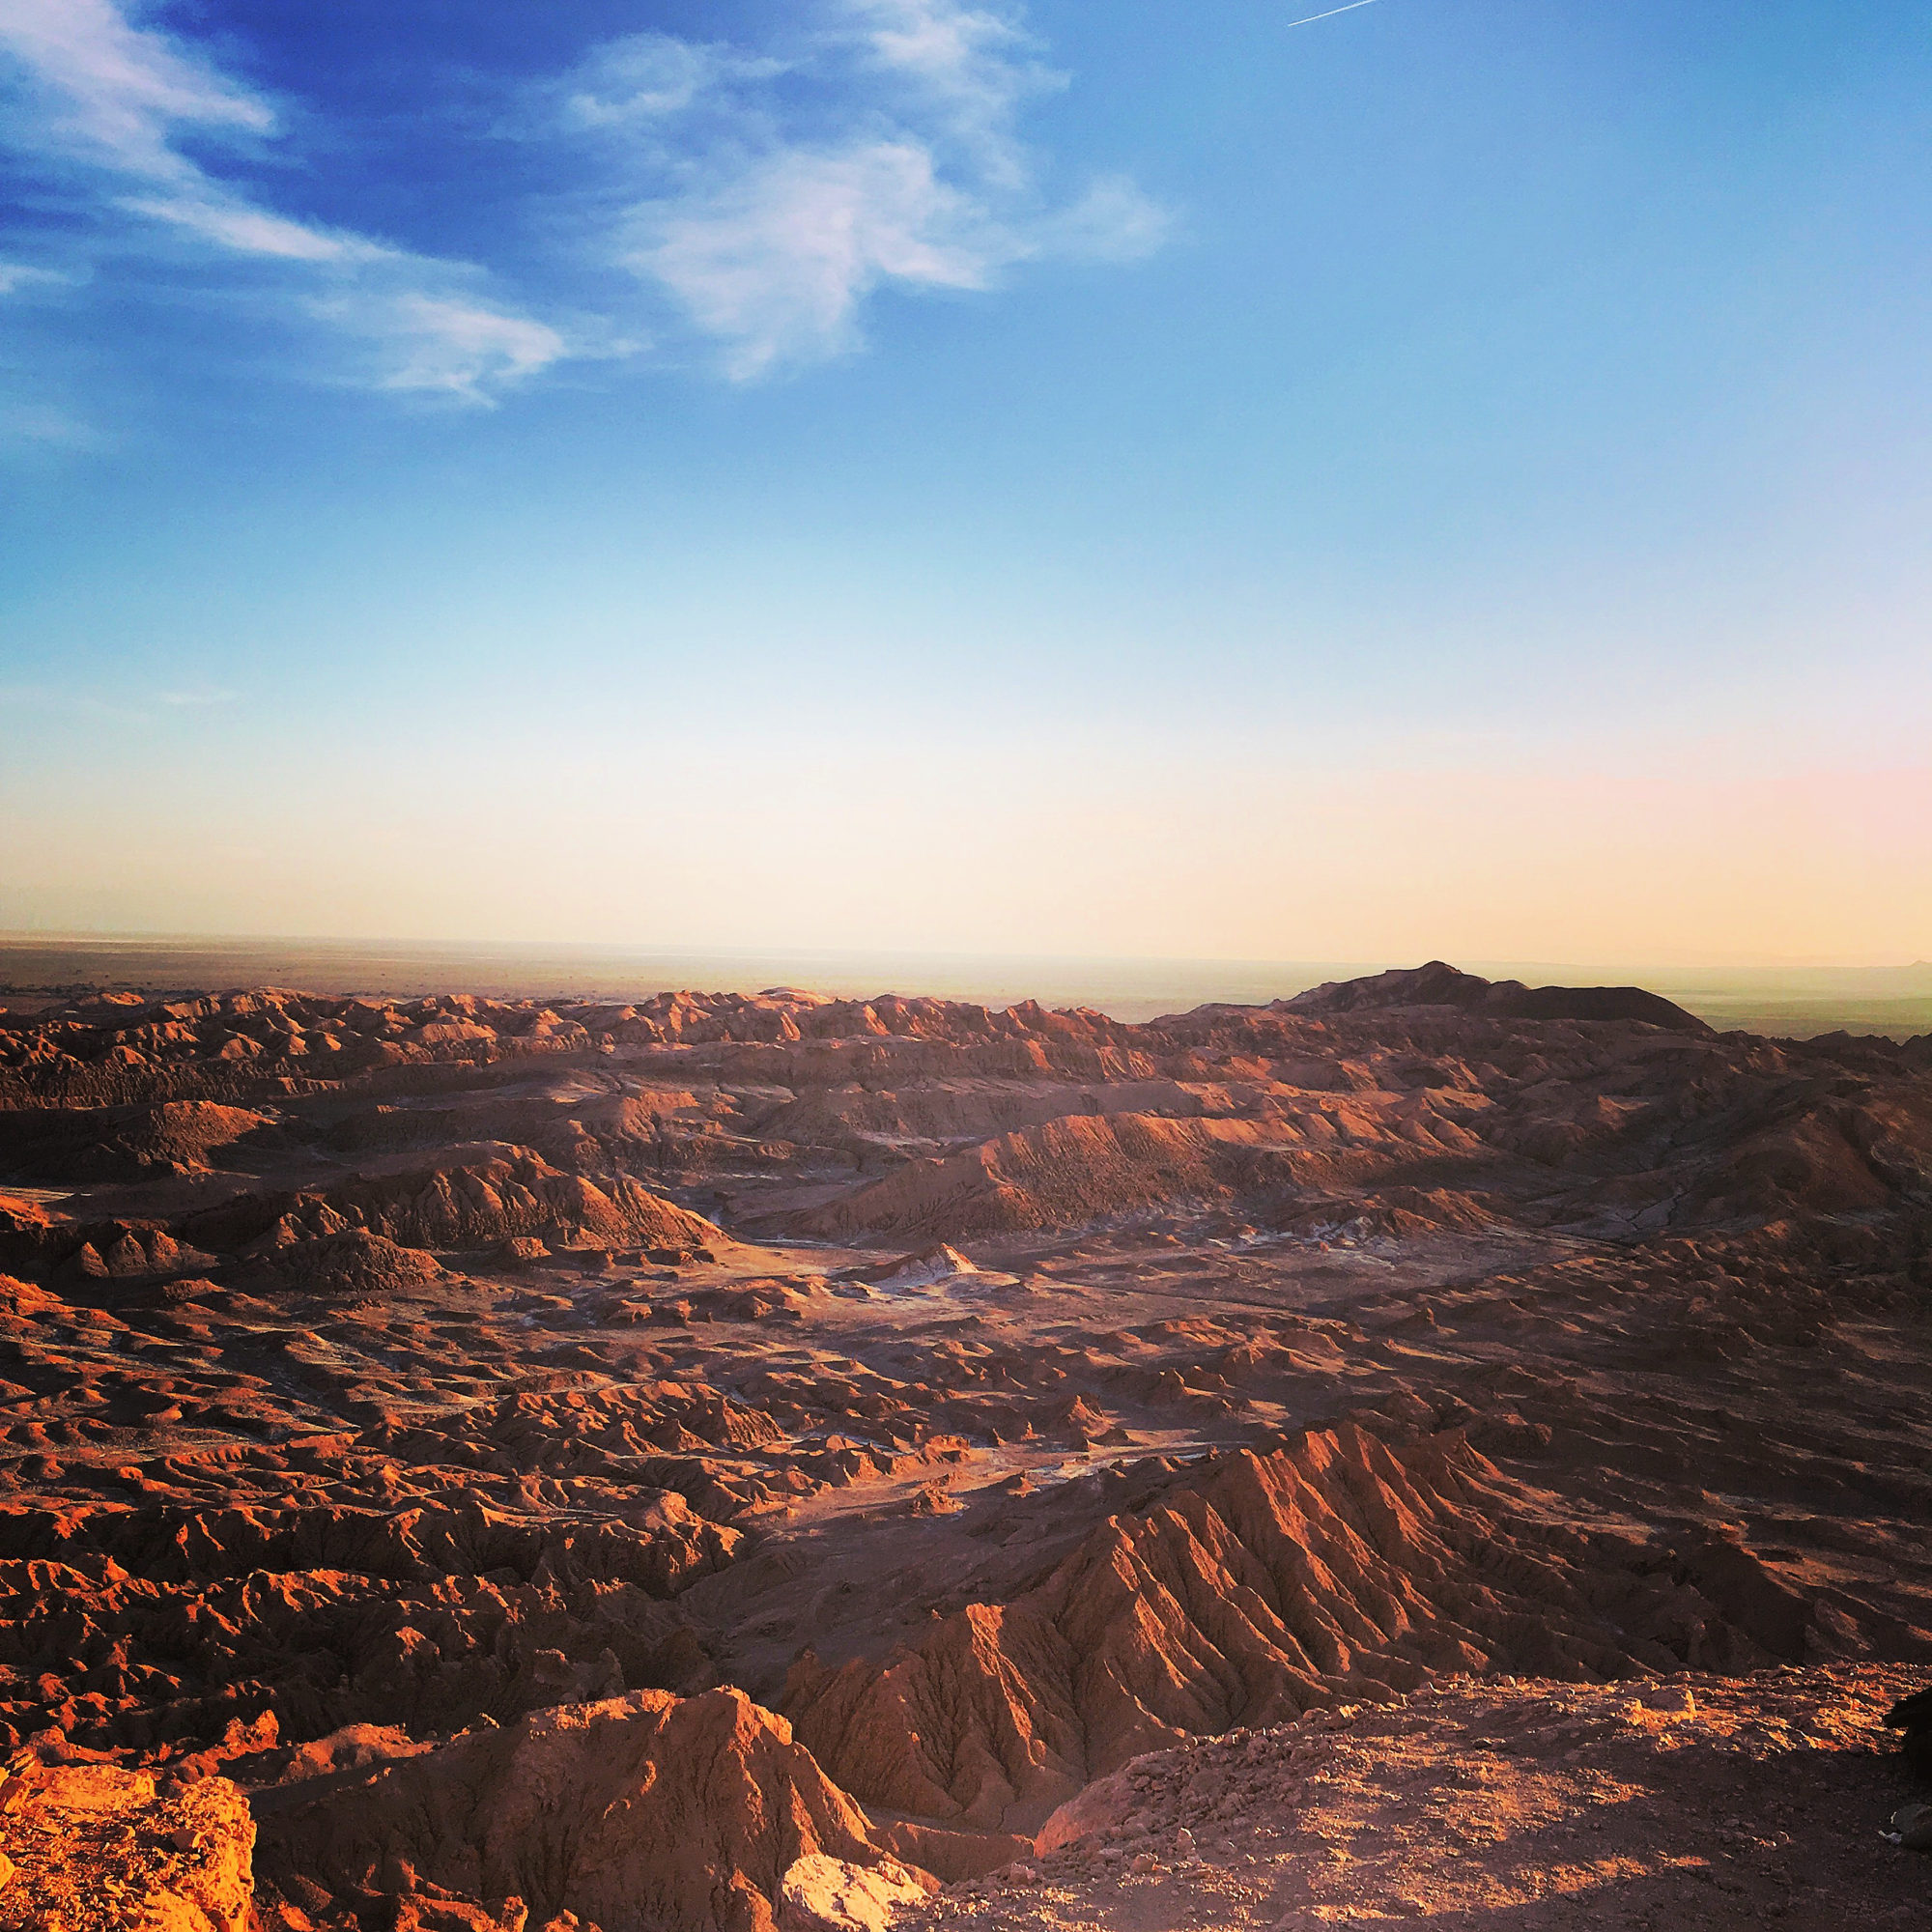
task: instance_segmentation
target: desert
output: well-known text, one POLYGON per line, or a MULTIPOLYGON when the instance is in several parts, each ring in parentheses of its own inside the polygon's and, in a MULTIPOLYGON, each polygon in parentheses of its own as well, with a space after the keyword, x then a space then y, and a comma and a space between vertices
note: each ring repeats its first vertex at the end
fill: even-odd
POLYGON ((1415 1922, 1441 1932, 1932 1932, 1932 8, 1896 3, 1101 0, 0 0, 0 1932, 1302 1932, 1415 1922))
POLYGON ((1151 1020, 912 997, 676 993, 620 1005, 437 995, 403 1001, 260 991, 14 997, 1 1020, 0 1743, 13 1752, 0 1797, 0 1918, 19 1926, 172 1925, 356 1932, 767 1932, 944 1924, 1286 1927, 1401 1917, 1458 1926, 1920 1922, 1925 1684, 1932 1679, 1932 1039, 1722 1034, 1651 993, 1491 982, 1436 961, 1252 1007, 1212 1006, 1151 1020))

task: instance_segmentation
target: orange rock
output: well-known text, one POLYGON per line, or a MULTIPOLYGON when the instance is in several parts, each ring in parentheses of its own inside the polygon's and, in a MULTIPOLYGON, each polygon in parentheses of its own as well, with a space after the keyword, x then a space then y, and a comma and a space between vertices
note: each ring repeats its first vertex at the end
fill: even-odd
POLYGON ((778 1922, 781 1932, 884 1932, 897 1910, 919 1905, 939 1887, 927 1876, 923 1884, 912 1872, 887 1859, 868 1868, 819 1853, 809 1853, 792 1863, 781 1880, 778 1922))
POLYGON ((865 1814, 824 1775, 785 1721, 730 1689, 683 1699, 658 1690, 544 1711, 504 1728, 467 1735, 440 1748, 309 1792, 290 1786, 262 1801, 262 1869, 272 1877, 298 1872, 333 1893, 351 1889, 386 1859, 406 1860, 421 1881, 477 1901, 517 1893, 537 1919, 569 1911, 616 1932, 660 1925, 685 1932, 770 1932, 786 1875, 811 1856, 881 1874, 881 1886, 923 1885, 877 1846, 865 1814))
MULTIPOLYGON (((1155 1509, 1104 1522, 1038 1587, 1008 1605, 974 1605, 943 1620, 921 1645, 826 1671, 808 1655, 794 1667, 781 1703, 823 1766, 861 1800, 972 1830, 1036 1833, 1087 1784, 1142 1752, 1198 1734, 1276 1722, 1347 1696, 1393 1697, 1438 1670, 1524 1669, 1563 1676, 1614 1676, 1678 1664, 1662 1638, 1677 1636, 1689 1611, 1686 1593, 1609 1553, 1592 1556, 1578 1540, 1501 1528, 1518 1507, 1495 1470, 1458 1435, 1398 1451, 1348 1424, 1265 1457, 1237 1452, 1199 1484, 1177 1485, 1155 1509)), ((1776 1655, 1738 1625, 1728 1638, 1740 1660, 1762 1665, 1776 1655)), ((1720 1623, 1716 1605, 1693 1598, 1697 1613, 1720 1623)))
POLYGON ((25 1803, 0 1817, 0 1843, 13 1870, 0 1896, 0 1924, 31 1929, 60 1924, 73 1932, 139 1925, 156 1932, 245 1932, 251 1918, 254 1827, 245 1799, 227 1779, 208 1778, 163 1796, 153 1775, 101 1765, 72 1765, 25 1773, 25 1803))

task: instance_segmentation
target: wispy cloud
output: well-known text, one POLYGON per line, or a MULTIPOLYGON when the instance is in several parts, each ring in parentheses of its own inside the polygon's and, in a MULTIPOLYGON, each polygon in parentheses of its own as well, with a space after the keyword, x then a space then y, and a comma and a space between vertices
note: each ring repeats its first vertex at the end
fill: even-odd
POLYGON ((172 709, 196 709, 237 702, 242 695, 233 689, 202 686, 190 688, 163 690, 156 694, 158 702, 172 709))
MULTIPOLYGON (((0 267, 0 298, 154 270, 152 286, 304 331, 304 367, 320 380, 485 404, 571 357, 635 355, 643 338, 700 345, 702 359, 738 381, 839 355, 862 345, 867 305, 883 292, 984 292, 1029 261, 1126 262, 1160 246, 1170 216, 1122 174, 1064 182, 1051 159, 1021 137, 1027 108, 1066 85, 1007 0, 806 0, 753 44, 723 44, 644 32, 596 44, 566 72, 511 86, 496 128, 523 145, 474 151, 473 195, 500 199, 504 251, 577 288, 568 327, 529 311, 559 304, 498 296, 486 270, 291 208, 289 158, 301 158, 283 106, 131 0, 0 0, 0 139, 47 196, 43 219, 16 227, 0 267), (504 156, 541 154, 528 175, 504 156), (325 330, 335 352, 311 353, 325 330)), ((457 116, 440 123, 431 98, 424 122, 449 142, 474 138, 457 116)))
POLYGON ((665 121, 713 98, 730 84, 772 79, 785 71, 786 62, 767 55, 751 54, 720 44, 689 42, 658 32, 641 32, 597 44, 563 79, 539 82, 532 90, 539 110, 523 124, 526 134, 541 139, 554 118, 567 129, 635 129, 665 121))
POLYGON ((399 293, 359 291, 316 301, 315 312, 349 332, 361 334, 384 353, 381 387, 396 391, 440 392, 473 401, 483 399, 484 385, 506 385, 537 374, 569 354, 562 335, 547 325, 447 295, 436 297, 414 289, 399 293))
POLYGON ((102 448, 105 440, 95 428, 54 404, 0 396, 0 444, 52 451, 82 452, 102 448))
POLYGON ((127 213, 170 225, 238 254, 293 262, 339 265, 384 264, 408 259, 360 237, 334 233, 295 221, 234 199, 191 193, 179 195, 132 196, 119 198, 117 205, 127 213))
POLYGON ((1024 103, 1063 86, 1014 14, 949 0, 836 0, 811 31, 782 49, 753 53, 645 35, 601 46, 555 93, 558 128, 596 144, 611 183, 610 256, 671 300, 721 351, 725 371, 739 380, 849 352, 860 344, 865 302, 880 289, 974 291, 992 287, 1016 264, 1044 257, 1124 262, 1158 247, 1170 216, 1124 177, 1110 177, 1057 204, 1045 190, 1043 162, 1018 135, 1024 103))
POLYGON ((110 0, 10 0, 0 17, 0 42, 22 67, 28 91, 40 103, 39 132, 44 145, 126 173, 190 185, 204 179, 199 169, 176 150, 173 137, 184 128, 266 136, 275 126, 272 108, 156 31, 135 28, 110 0))
POLYGON ((171 689, 132 688, 119 682, 97 689, 80 685, 24 682, 0 682, 0 705, 51 716, 155 725, 173 714, 190 713, 239 702, 243 694, 232 689, 211 685, 193 685, 171 689))
MULTIPOLYGON (((555 328, 493 304, 480 291, 481 272, 470 266, 422 256, 366 236, 291 219, 185 150, 212 144, 242 156, 271 141, 279 129, 276 106, 159 28, 135 24, 117 0, 5 0, 0 6, 0 62, 14 84, 0 99, 0 140, 83 200, 93 231, 123 251, 160 250, 165 236, 242 262, 283 270, 283 313, 290 321, 339 323, 358 347, 357 359, 342 372, 384 388, 435 390, 473 402, 563 357, 568 346, 555 328)), ((18 284, 5 279, 47 271, 0 270, 0 294, 18 284)))
POLYGON ((939 178, 931 153, 917 141, 881 139, 827 152, 788 149, 733 166, 723 180, 695 195, 641 207, 630 218, 631 244, 619 254, 625 265, 669 289, 700 327, 726 344, 726 367, 739 378, 760 375, 776 363, 823 357, 856 346, 859 304, 875 287, 890 280, 921 288, 980 289, 1022 252, 1022 243, 984 218, 972 198, 939 178))
POLYGON ((36 265, 0 261, 0 298, 30 290, 46 290, 71 284, 72 276, 36 265))

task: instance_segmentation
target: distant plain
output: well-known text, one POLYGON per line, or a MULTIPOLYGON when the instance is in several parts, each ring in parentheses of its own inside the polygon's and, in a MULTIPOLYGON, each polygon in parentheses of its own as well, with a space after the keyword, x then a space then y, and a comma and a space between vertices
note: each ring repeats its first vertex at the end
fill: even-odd
MULTIPOLYGON (((917 992, 1003 1008, 1031 998, 1051 1009, 1088 1007, 1132 1023, 1211 1003, 1263 1004, 1314 986, 1420 960, 1258 960, 675 949, 147 934, 124 934, 0 933, 0 1003, 19 1008, 39 995, 85 988, 158 992, 191 988, 276 985, 320 993, 407 998, 457 990, 497 998, 640 999, 668 990, 756 990, 780 985, 844 998, 917 992)), ((1903 1039, 1932 1031, 1932 961, 1884 967, 1792 965, 1722 967, 1474 959, 1463 963, 1487 977, 1545 984, 1634 983, 1673 1000, 1719 1029, 1803 1039, 1839 1031, 1903 1039)))

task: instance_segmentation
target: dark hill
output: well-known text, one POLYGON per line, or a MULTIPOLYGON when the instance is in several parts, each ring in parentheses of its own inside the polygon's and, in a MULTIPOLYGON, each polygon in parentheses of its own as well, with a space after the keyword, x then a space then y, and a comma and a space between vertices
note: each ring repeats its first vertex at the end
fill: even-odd
POLYGON ((1636 1021, 1686 1034, 1709 1035, 1713 1030, 1692 1014, 1664 998, 1637 987, 1530 987, 1518 980, 1492 981, 1460 971, 1440 960, 1419 967, 1318 986, 1281 1004, 1286 1011, 1319 1014, 1415 1007, 1444 1007, 1503 1019, 1611 1021, 1636 1021))

